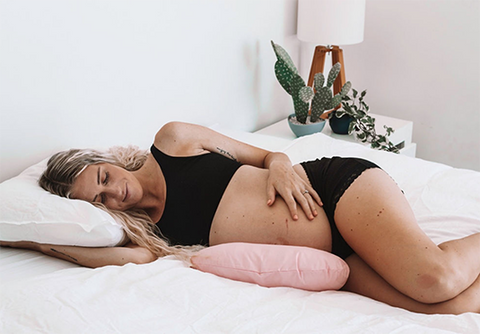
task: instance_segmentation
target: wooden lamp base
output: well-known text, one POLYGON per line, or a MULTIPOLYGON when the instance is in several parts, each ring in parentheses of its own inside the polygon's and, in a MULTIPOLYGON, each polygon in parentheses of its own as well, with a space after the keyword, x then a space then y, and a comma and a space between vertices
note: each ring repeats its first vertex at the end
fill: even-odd
POLYGON ((315 74, 321 72, 323 73, 326 55, 328 52, 332 52, 332 65, 338 62, 341 64, 341 70, 334 83, 334 94, 338 93, 346 82, 345 75, 345 69, 343 55, 343 50, 338 46, 333 46, 330 48, 323 46, 317 46, 315 49, 310 72, 308 82, 308 86, 312 86, 315 74))
MULTIPOLYGON (((333 87, 333 94, 338 94, 346 81, 345 74, 345 69, 343 55, 343 50, 338 46, 333 46, 330 48, 323 46, 317 46, 315 49, 310 72, 308 82, 308 86, 312 87, 314 79, 315 74, 321 72, 323 73, 326 55, 328 52, 332 52, 332 66, 338 62, 341 64, 341 69, 339 74, 334 82, 333 87)), ((320 117, 324 119, 328 118, 329 112, 324 114, 320 117)))

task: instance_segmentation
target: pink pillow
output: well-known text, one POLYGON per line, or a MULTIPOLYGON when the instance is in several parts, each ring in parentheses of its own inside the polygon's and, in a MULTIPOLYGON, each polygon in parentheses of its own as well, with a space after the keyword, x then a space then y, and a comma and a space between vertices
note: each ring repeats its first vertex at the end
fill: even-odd
POLYGON ((346 262, 337 256, 327 252, 307 247, 261 244, 239 243, 227 243, 203 249, 191 258, 193 268, 227 278, 256 284, 267 287, 292 287, 311 291, 338 290, 344 285, 349 275, 349 268, 346 262))

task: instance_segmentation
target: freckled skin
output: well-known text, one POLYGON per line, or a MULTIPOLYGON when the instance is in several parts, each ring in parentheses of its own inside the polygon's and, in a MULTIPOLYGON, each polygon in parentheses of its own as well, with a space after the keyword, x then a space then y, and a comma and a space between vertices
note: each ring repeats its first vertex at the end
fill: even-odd
POLYGON ((298 212, 299 220, 292 220, 287 206, 281 197, 277 196, 275 203, 271 206, 267 206, 267 196, 265 191, 267 182, 268 171, 250 166, 242 166, 235 174, 228 186, 222 198, 212 223, 210 238, 210 245, 232 242, 243 242, 305 246, 330 251, 331 249, 331 235, 329 222, 322 208, 318 206, 316 207, 318 214, 313 220, 309 220, 301 209, 298 212))

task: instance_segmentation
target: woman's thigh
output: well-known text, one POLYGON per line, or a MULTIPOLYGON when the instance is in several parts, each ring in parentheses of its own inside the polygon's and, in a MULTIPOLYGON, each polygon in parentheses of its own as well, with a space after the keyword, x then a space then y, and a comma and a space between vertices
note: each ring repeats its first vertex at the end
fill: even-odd
POLYGON ((364 171, 348 188, 338 202, 335 213, 335 222, 341 234, 346 241, 365 262, 396 289, 418 300, 422 300, 423 293, 434 287, 435 282, 432 275, 435 265, 431 260, 441 256, 441 251, 419 227, 409 204, 401 190, 389 175, 382 170, 377 168, 364 171))

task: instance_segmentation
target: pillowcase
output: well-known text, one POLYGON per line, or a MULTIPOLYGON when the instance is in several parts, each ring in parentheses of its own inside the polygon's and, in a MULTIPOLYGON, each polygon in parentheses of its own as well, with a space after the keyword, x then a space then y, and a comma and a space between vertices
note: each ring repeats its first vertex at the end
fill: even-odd
POLYGON ((67 199, 51 194, 40 187, 37 182, 47 165, 48 159, 28 168, 19 175, 0 184, 0 240, 7 241, 32 241, 41 243, 98 247, 114 246, 123 243, 126 239, 122 226, 111 216, 106 212, 85 201, 67 199))
POLYGON ((226 243, 202 249, 191 258, 193 268, 219 276, 235 280, 257 284, 266 287, 290 287, 312 291, 339 290, 346 282, 350 271, 346 262, 336 255, 323 251, 307 247, 280 245, 241 243, 226 243))

